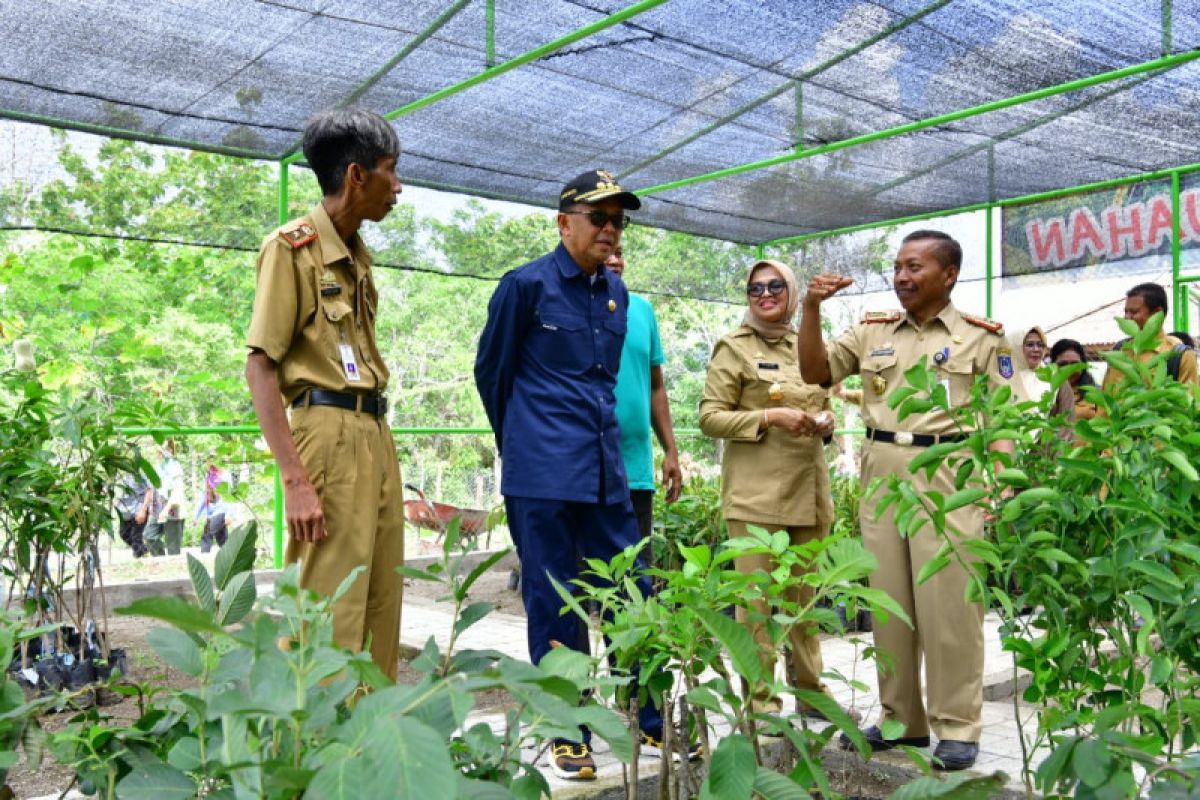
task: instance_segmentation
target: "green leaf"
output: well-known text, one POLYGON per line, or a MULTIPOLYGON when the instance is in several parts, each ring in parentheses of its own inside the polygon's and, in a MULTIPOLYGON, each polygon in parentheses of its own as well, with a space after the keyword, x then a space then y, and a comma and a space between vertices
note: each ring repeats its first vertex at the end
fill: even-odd
MULTIPOLYGON (((917 578, 917 585, 925 583, 938 572, 950 564, 951 560, 950 556, 945 554, 939 554, 925 563, 919 571, 917 578)), ((945 549, 945 545, 943 545, 943 550, 945 549)))
POLYGON ((215 599, 213 586, 205 566, 189 552, 187 558, 187 564, 194 591, 202 608, 210 612, 215 611, 215 599))
POLYGON ((950 774, 943 777, 921 777, 904 785, 889 795, 889 800, 987 800, 1003 790, 1008 779, 1005 773, 998 771, 988 776, 972 776, 967 773, 950 774))
POLYGON ((160 763, 146 763, 139 765, 117 784, 117 794, 120 800, 189 800, 195 797, 197 789, 196 784, 182 772, 166 764, 160 763))
POLYGON ((748 628, 723 614, 710 609, 698 608, 694 611, 704 625, 721 643, 729 653, 735 670, 743 677, 752 683, 762 680, 762 666, 759 656, 759 649, 748 628))
POLYGON ((957 491, 952 494, 946 499, 944 511, 947 513, 969 505, 973 505, 987 496, 988 492, 981 488, 970 488, 957 491))
POLYGON ((1002 484, 1019 488, 1025 488, 1031 485, 1029 477, 1022 469, 1010 468, 1001 469, 996 476, 996 480, 1002 484))
POLYGON ((227 585, 221 595, 217 617, 219 624, 225 627, 236 623, 244 618, 252 610, 257 594, 256 586, 253 572, 249 571, 237 573, 227 585))
POLYGON ((163 596, 138 599, 126 607, 116 609, 116 614, 149 617, 169 623, 182 630, 196 632, 223 633, 223 629, 214 621, 210 613, 178 597, 163 596))
POLYGON ((462 610, 459 617, 454 624, 454 631, 456 635, 460 635, 472 625, 484 617, 494 609, 494 604, 486 601, 480 601, 471 604, 462 610))
POLYGON ((1164 565, 1159 562, 1139 559, 1128 564, 1128 568, 1140 572, 1154 580, 1169 585, 1172 589, 1182 590, 1184 585, 1177 575, 1164 565))
POLYGON ((1200 480, 1200 475, 1184 454, 1178 450, 1173 448, 1168 448, 1161 451, 1162 458, 1180 471, 1188 480, 1195 481, 1200 480))
POLYGON ((462 592, 463 596, 479 578, 493 567, 497 563, 510 554, 511 550, 506 548, 493 553, 489 556, 478 563, 461 583, 457 588, 457 591, 462 592))
POLYGON ((170 628, 154 628, 146 634, 147 641, 167 664, 190 676, 197 677, 203 672, 203 661, 201 649, 191 637, 182 631, 170 628))
POLYGON ((1072 762, 1072 768, 1083 783, 1094 788, 1102 786, 1107 780, 1112 768, 1112 757, 1108 751, 1107 744, 1102 741, 1093 739, 1084 739, 1075 747, 1072 762))
POLYGON ((237 527, 231 532, 225 545, 218 550, 214 566, 214 576, 216 587, 223 591, 234 575, 252 570, 254 564, 257 523, 253 520, 237 527))
POLYGON ((764 800, 809 800, 810 794, 784 775, 765 767, 758 767, 756 771, 753 786, 753 792, 764 800))
POLYGON ((578 718, 580 723, 586 725, 597 735, 609 743, 613 753, 620 760, 627 763, 633 758, 633 740, 624 719, 606 708, 596 705, 588 705, 579 709, 578 718))
POLYGON ((1171 659, 1165 655, 1160 654, 1154 657, 1151 661, 1149 677, 1150 682, 1157 685, 1164 685, 1174 672, 1173 665, 1171 659))
POLYGON ((712 756, 709 774, 701 789, 701 800, 750 800, 753 791, 758 770, 752 744, 743 734, 734 734, 727 737, 720 742, 712 756))

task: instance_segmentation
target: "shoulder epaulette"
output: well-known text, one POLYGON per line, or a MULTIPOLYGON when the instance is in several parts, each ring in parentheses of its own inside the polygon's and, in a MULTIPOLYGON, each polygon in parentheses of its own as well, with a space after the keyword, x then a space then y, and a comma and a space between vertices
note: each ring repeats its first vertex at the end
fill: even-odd
POLYGON ((865 311, 862 321, 865 324, 869 324, 895 322, 900 320, 902 315, 900 311, 892 310, 894 311, 865 311))
POLYGON ((984 329, 993 334, 1003 334, 1003 323, 994 320, 969 314, 962 314, 963 319, 970 324, 984 329))
POLYGON ((299 248, 317 239, 318 235, 315 227, 308 223, 301 220, 292 223, 280 229, 280 234, 285 241, 294 248, 299 248))

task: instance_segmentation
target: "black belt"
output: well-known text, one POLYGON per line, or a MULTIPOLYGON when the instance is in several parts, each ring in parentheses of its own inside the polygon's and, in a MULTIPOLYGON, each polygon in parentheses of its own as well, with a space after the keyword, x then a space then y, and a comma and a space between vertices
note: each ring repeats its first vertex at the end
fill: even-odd
POLYGON ((895 432, 878 430, 867 427, 865 436, 868 440, 886 443, 892 443, 903 446, 927 447, 941 443, 961 442, 967 439, 967 434, 934 435, 905 432, 895 432))
POLYGON ((381 395, 370 395, 338 392, 326 390, 312 389, 301 394, 292 404, 293 408, 308 406, 331 406, 353 411, 358 411, 378 417, 385 416, 387 409, 387 398, 381 395))

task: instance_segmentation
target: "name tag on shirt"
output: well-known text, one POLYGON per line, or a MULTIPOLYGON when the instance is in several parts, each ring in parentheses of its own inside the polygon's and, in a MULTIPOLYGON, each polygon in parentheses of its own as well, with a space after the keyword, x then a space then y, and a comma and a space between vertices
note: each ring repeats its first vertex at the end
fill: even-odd
POLYGON ((768 370, 778 370, 779 368, 778 363, 772 362, 758 362, 758 368, 768 370))
POLYGON ((345 374, 348 381, 353 382, 357 382, 361 381, 361 377, 352 346, 346 342, 339 345, 339 349, 345 374))

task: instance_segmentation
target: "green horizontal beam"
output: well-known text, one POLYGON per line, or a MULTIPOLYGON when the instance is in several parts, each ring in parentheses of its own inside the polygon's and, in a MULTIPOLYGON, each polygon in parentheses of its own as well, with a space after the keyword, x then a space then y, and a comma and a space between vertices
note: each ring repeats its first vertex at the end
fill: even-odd
MULTIPOLYGON (((420 32, 395 55, 351 92, 338 104, 338 108, 346 108, 353 104, 414 51, 467 6, 472 0, 458 0, 420 32)), ((297 142, 292 145, 285 155, 284 160, 299 153, 302 142, 297 142)), ((295 163, 298 158, 287 163, 295 163)))
POLYGON ((991 207, 1008 207, 1028 204, 1145 181, 1168 178, 1175 174, 1184 174, 1200 171, 1200 162, 1187 165, 1069 187, 999 200, 993 203, 984 202, 946 209, 935 210, 907 216, 859 224, 769 240, 763 243, 764 246, 774 246, 904 224, 910 222, 957 215, 981 210, 991 207))
POLYGON ((126 129, 39 114, 35 114, 0 108, 0 117, 17 121, 121 139, 181 148, 253 160, 274 161, 279 159, 277 155, 243 148, 231 147, 126 129))
POLYGON ((645 196, 781 165, 808 158, 929 129, 957 121, 1059 95, 1155 70, 1176 66, 1200 58, 1200 50, 1194 50, 1067 82, 912 122, 886 129, 807 149, 799 153, 791 152, 778 156, 636 190, 635 194, 645 196))
MULTIPOLYGON (((435 92, 384 114, 385 119, 393 120, 455 95, 482 83, 486 82, 571 44, 597 33, 662 4, 668 0, 643 0, 629 7, 493 67, 458 83, 435 92)), ((296 163, 302 159, 302 153, 295 152, 284 158, 285 163, 296 163)))
MULTIPOLYGON (((927 6, 889 26, 876 34, 826 60, 773 90, 737 108, 675 143, 621 171, 619 176, 622 181, 637 172, 748 113, 791 89, 820 74, 907 27, 948 4, 951 0, 937 0, 927 6)), ((802 142, 797 141, 797 148, 802 149, 802 142)), ((797 109, 801 101, 797 99, 797 109)))
MULTIPOLYGON (((117 430, 124 435, 131 436, 159 435, 170 436, 216 434, 231 435, 260 434, 260 428, 256 425, 224 425, 225 426, 167 427, 124 427, 117 430)), ((401 435, 493 435, 491 428, 473 427, 393 427, 390 432, 401 435)), ((699 428, 677 428, 673 430, 677 436, 698 437, 705 436, 699 428)), ((863 434, 861 429, 840 429, 833 432, 837 434, 863 434)), ((1195 276, 1194 280, 1200 281, 1200 276, 1195 276)))

